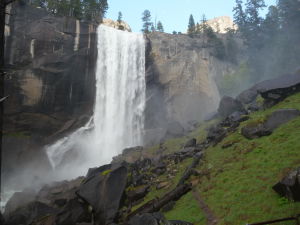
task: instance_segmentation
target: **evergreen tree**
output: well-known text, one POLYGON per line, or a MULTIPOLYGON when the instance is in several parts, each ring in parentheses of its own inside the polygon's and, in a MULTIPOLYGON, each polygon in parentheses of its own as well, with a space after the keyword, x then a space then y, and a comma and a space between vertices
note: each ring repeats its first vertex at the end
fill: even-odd
POLYGON ((246 24, 246 15, 244 11, 242 6, 243 2, 242 0, 236 0, 236 5, 233 10, 234 16, 234 20, 235 24, 237 24, 239 28, 240 29, 241 29, 245 28, 246 24))
POLYGON ((155 32, 156 30, 156 29, 153 23, 151 23, 151 32, 155 32))
POLYGON ((157 31, 162 32, 164 32, 164 29, 162 24, 161 21, 158 21, 157 26, 157 31))
POLYGON ((122 21, 122 16, 123 18, 122 14, 123 13, 119 11, 118 16, 118 17, 117 21, 120 25, 122 21))
POLYGON ((259 13, 260 10, 266 7, 264 0, 247 0, 246 7, 247 20, 249 27, 252 31, 256 31, 259 27, 261 24, 263 20, 260 16, 259 13))
POLYGON ((195 23, 192 13, 189 18, 188 29, 188 34, 191 35, 195 33, 195 28, 196 30, 195 23))
POLYGON ((145 33, 149 33, 150 31, 151 26, 153 26, 154 27, 151 21, 151 14, 149 10, 145 10, 142 15, 143 29, 141 30, 145 33))

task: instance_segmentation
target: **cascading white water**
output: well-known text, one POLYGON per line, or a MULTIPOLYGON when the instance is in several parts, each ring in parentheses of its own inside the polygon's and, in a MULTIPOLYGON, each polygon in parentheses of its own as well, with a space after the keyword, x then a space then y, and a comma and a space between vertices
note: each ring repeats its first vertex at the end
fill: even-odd
MULTIPOLYGON (((96 73, 96 94, 94 110, 94 114, 90 121, 83 127, 79 129, 72 134, 47 147, 47 154, 54 168, 55 167, 71 163, 66 160, 71 151, 76 152, 76 157, 80 163, 76 163, 76 169, 72 171, 75 176, 86 172, 88 167, 97 166, 108 162, 125 148, 142 144, 144 124, 145 92, 145 43, 143 35, 118 30, 100 24, 97 31, 98 37, 98 53, 96 73)), ((73 165, 68 168, 73 170, 73 165)))

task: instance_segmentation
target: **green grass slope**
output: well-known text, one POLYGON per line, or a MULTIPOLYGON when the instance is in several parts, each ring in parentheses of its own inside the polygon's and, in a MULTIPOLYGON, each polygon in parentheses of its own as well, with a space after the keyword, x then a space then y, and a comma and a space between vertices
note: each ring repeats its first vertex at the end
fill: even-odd
MULTIPOLYGON (((300 166, 300 117, 289 122, 276 129, 272 135, 252 140, 245 139, 241 134, 240 129, 248 123, 256 123, 263 120, 270 114, 277 109, 290 108, 295 108, 300 110, 300 93, 291 96, 275 106, 269 109, 251 114, 249 120, 242 123, 237 131, 229 135, 219 144, 206 150, 204 160, 203 159, 197 168, 204 176, 190 178, 200 180, 196 189, 218 220, 218 224, 226 224, 234 225, 251 223, 291 216, 296 214, 300 214, 300 203, 290 202, 273 191, 271 187, 290 171, 300 166), (223 149, 222 146, 227 143, 234 143, 231 147, 223 149)), ((206 219, 197 202, 190 193, 178 200, 173 209, 165 214, 168 219, 180 219, 192 222, 196 225, 206 224, 206 219)), ((188 136, 199 135, 204 129, 205 125, 200 127, 198 131, 193 132, 188 136)), ((295 224, 286 222, 280 224, 295 224)))

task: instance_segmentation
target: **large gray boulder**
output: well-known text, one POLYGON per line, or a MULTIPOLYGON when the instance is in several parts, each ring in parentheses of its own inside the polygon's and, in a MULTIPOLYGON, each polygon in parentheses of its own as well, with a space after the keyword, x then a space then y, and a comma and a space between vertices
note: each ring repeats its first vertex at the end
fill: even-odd
POLYGON ((77 195, 84 201, 91 205, 93 209, 95 217, 95 224, 100 225, 113 223, 116 218, 121 202, 125 189, 127 181, 127 169, 125 166, 121 166, 113 170, 107 170, 93 175, 88 177, 84 183, 80 186, 77 195))
POLYGON ((57 213, 57 210, 47 205, 37 201, 35 201, 17 209, 11 213, 10 214, 8 218, 5 218, 6 225, 30 225, 35 221, 37 221, 42 218, 49 215, 53 215, 57 213))
POLYGON ((237 111, 244 111, 243 105, 238 100, 234 99, 233 98, 228 96, 225 96, 221 99, 218 110, 219 114, 223 117, 226 117, 233 113, 237 111))
POLYGON ((294 201, 300 201, 300 168, 297 169, 291 172, 279 182, 273 186, 273 190, 274 190, 280 195, 294 201))
POLYGON ((299 116, 300 115, 300 111, 296 109, 279 109, 274 112, 268 117, 267 118, 265 122, 250 124, 247 125, 242 128, 241 132, 243 136, 249 139, 259 138, 260 137, 269 135, 277 128, 282 125, 299 116))

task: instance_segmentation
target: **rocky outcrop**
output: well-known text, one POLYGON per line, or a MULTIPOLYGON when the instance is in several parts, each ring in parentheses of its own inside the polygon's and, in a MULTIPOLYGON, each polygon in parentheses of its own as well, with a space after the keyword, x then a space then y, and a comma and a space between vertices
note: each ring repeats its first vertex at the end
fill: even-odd
POLYGON ((258 83, 243 92, 237 96, 237 100, 238 100, 244 104, 248 104, 254 101, 259 94, 265 99, 265 106, 271 106, 281 101, 287 97, 291 95, 300 91, 300 71, 297 71, 296 73, 284 75, 270 80, 266 80, 258 83))
POLYGON ((211 55, 211 50, 200 37, 192 38, 187 35, 174 35, 157 32, 147 35, 148 41, 146 60, 147 93, 148 99, 146 109, 146 129, 153 129, 159 127, 165 127, 168 122, 175 121, 180 122, 185 129, 189 121, 201 121, 207 113, 212 112, 216 110, 220 99, 218 89, 214 80, 232 71, 233 66, 229 63, 217 59, 211 55))
POLYGON ((107 18, 103 18, 103 24, 107 26, 112 27, 116 29, 124 30, 130 32, 131 32, 131 28, 130 27, 125 21, 121 21, 120 23, 117 21, 115 21, 111 19, 107 18))
POLYGON ((291 172, 286 176, 279 182, 275 185, 273 186, 273 190, 274 190, 280 195, 289 199, 293 201, 300 201, 300 178, 299 180, 300 174, 300 168, 297 169, 291 172))
POLYGON ((218 110, 219 114, 223 117, 226 117, 235 112, 242 111, 244 111, 243 106, 238 100, 234 99, 233 98, 228 96, 225 96, 221 99, 218 110))
POLYGON ((229 28, 230 29, 237 30, 237 25, 235 24, 234 23, 231 17, 227 16, 222 16, 218 17, 208 20, 207 23, 214 31, 214 32, 221 33, 227 33, 229 28))
POLYGON ((299 116, 300 115, 300 111, 296 109, 279 109, 271 114, 269 117, 267 117, 265 121, 256 123, 251 123, 245 126, 241 129, 241 132, 243 136, 249 139, 260 138, 258 137, 266 136, 272 134, 273 131, 280 126, 299 116))

